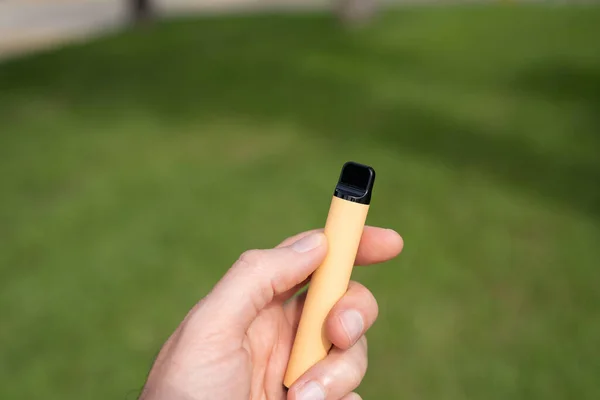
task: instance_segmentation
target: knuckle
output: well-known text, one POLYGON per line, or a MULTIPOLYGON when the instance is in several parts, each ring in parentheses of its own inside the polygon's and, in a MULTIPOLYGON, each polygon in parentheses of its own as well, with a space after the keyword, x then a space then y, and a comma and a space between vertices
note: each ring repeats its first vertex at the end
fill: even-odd
POLYGON ((368 357, 366 353, 365 354, 362 358, 361 356, 361 361, 358 368, 361 378, 364 377, 367 371, 368 367, 368 357))
POLYGON ((364 356, 366 358, 367 358, 368 350, 368 341, 365 335, 364 335, 359 339, 359 343, 363 350, 364 356))
POLYGON ((348 377, 348 381, 350 385, 353 389, 359 386, 362 380, 366 373, 366 363, 363 361, 359 361, 361 362, 354 363, 350 366, 349 366, 347 375, 348 377))
POLYGON ((362 400, 362 398, 358 393, 354 392, 352 392, 342 398, 342 400, 362 400))
POLYGON ((255 266, 260 264, 263 258, 262 251, 254 249, 250 250, 248 250, 242 253, 238 259, 238 263, 245 265, 255 266))
POLYGON ((367 288, 362 284, 356 281, 350 281, 349 286, 349 290, 351 290, 359 292, 362 290, 367 290, 367 288))
POLYGON ((368 289, 366 287, 362 287, 364 288, 364 297, 369 300, 366 301, 371 304, 375 311, 378 312, 378 303, 376 298, 372 292, 368 289))
POLYGON ((352 295, 352 302, 363 306, 359 307, 364 310, 366 315, 371 323, 375 321, 379 314, 379 306, 376 298, 372 292, 368 288, 361 284, 357 282, 351 282, 350 288, 352 295))
POLYGON ((348 357, 345 362, 345 366, 343 374, 348 385, 353 389, 359 386, 367 372, 368 360, 366 349, 366 340, 363 335, 359 341, 356 349, 354 350, 353 355, 348 354, 348 357))
POLYGON ((373 321, 374 321, 378 318, 379 314, 379 307, 378 302, 375 296, 369 291, 369 293, 371 300, 370 300, 372 304, 373 310, 373 321))
POLYGON ((352 281, 350 285, 349 289, 355 296, 363 298, 369 298, 369 300, 374 300, 374 296, 371 292, 367 287, 360 283, 352 281))

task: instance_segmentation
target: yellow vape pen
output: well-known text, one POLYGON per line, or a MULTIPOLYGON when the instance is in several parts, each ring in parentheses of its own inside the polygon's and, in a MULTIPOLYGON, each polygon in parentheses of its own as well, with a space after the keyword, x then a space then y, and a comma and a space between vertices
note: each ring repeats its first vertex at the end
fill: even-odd
POLYGON ((284 379, 284 385, 288 388, 304 373, 327 355, 332 346, 325 333, 325 321, 330 311, 347 290, 363 230, 367 216, 375 177, 374 168, 354 162, 346 162, 343 167, 337 184, 335 188, 324 231, 328 241, 328 252, 324 261, 313 274, 309 286, 304 306, 284 379))

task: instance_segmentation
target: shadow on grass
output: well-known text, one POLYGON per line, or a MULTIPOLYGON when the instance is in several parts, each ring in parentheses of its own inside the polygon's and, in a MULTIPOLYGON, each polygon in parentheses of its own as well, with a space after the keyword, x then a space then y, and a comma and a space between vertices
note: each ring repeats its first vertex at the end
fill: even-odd
MULTIPOLYGON (((130 32, 84 45, 14 61, 0 66, 0 104, 5 110, 3 118, 11 119, 12 95, 52 98, 76 114, 92 114, 107 118, 126 117, 130 110, 141 109, 170 124, 192 123, 212 118, 239 116, 267 122, 282 119, 292 121, 321 137, 337 140, 365 140, 374 141, 403 153, 412 152, 438 160, 452 168, 483 172, 512 185, 596 218, 600 217, 600 160, 550 156, 512 135, 487 135, 478 127, 412 104, 395 101, 375 102, 369 89, 380 77, 381 70, 394 71, 400 78, 404 72, 419 70, 419 55, 398 44, 395 52, 385 52, 369 44, 369 36, 376 27, 360 32, 344 31, 329 17, 312 15, 276 16, 265 15, 248 17, 226 17, 165 22, 147 30, 130 32)), ((583 102, 595 113, 600 103, 600 78, 596 71, 574 70, 568 64, 524 73, 515 83, 517 89, 535 93, 553 102, 568 98, 583 102)), ((600 119, 594 118, 590 131, 600 132, 600 119)), ((596 136, 594 143, 600 145, 600 137, 596 136)))
POLYGON ((542 64, 533 67, 521 75, 514 83, 516 87, 539 95, 555 101, 574 101, 583 102, 587 104, 591 110, 600 111, 600 65, 579 65, 561 60, 554 60, 550 59, 542 64))

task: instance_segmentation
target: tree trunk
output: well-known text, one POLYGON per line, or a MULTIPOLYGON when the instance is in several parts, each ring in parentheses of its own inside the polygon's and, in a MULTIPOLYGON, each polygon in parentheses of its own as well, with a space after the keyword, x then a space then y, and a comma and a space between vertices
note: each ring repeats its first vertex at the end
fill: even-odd
POLYGON ((146 22, 152 18, 153 14, 152 0, 127 0, 129 4, 130 10, 130 14, 132 19, 134 23, 146 22))
POLYGON ((378 6, 378 0, 335 0, 335 12, 342 23, 353 26, 366 24, 374 18, 377 12, 378 6))

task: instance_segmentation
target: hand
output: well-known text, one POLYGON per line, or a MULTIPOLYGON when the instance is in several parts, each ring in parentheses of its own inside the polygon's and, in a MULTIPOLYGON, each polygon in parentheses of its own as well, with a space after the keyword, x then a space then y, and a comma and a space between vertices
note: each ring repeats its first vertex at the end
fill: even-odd
MULTIPOLYGON (((184 320, 163 346, 150 372, 140 400, 284 400, 355 400, 361 397, 351 392, 362 382, 367 366, 367 342, 364 335, 377 318, 378 308, 375 298, 368 289, 356 282, 351 282, 347 292, 331 311, 326 322, 327 334, 334 346, 328 356, 300 377, 286 393, 282 383, 305 296, 292 296, 306 284, 311 274, 324 259, 327 249, 326 236, 320 231, 309 231, 287 239, 274 249, 246 251, 206 297, 193 307, 184 320)), ((363 233, 356 262, 365 265, 386 261, 398 255, 404 243, 396 232, 380 228, 366 227, 363 233)))

